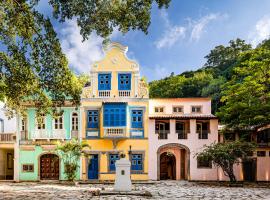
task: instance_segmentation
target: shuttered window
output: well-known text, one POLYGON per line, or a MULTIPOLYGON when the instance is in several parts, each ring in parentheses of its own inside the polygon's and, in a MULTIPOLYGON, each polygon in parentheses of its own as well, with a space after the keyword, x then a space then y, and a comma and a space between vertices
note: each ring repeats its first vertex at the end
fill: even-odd
POLYGON ((132 157, 131 170, 141 170, 143 169, 142 160, 142 154, 132 154, 132 157))
POLYGON ((118 89, 121 90, 131 90, 131 74, 118 74, 118 89))
POLYGON ((143 126, 143 111, 141 110, 132 110, 131 113, 131 122, 132 128, 142 128, 143 126))
POLYGON ((109 170, 111 171, 115 171, 116 167, 115 169, 115 162, 120 159, 118 154, 110 154, 109 157, 109 170))
POLYGON ((111 74, 98 74, 98 90, 111 90, 111 74))
POLYGON ((88 110, 87 113, 87 128, 98 128, 98 110, 88 110))
POLYGON ((126 104, 122 103, 112 103, 110 104, 104 104, 104 127, 113 127, 126 126, 126 104))

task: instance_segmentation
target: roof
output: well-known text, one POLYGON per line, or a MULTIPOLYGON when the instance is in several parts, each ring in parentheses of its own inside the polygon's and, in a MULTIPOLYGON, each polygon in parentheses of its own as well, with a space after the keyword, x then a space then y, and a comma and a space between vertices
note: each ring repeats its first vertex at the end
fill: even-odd
POLYGON ((184 114, 180 115, 170 114, 161 114, 157 115, 150 115, 149 118, 152 119, 218 119, 215 115, 211 114, 184 114))

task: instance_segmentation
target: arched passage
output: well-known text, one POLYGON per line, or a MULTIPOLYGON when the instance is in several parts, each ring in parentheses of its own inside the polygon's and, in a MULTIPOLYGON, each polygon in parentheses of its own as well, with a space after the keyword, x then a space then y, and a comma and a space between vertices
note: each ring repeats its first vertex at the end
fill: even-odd
POLYGON ((184 145, 179 144, 175 143, 170 143, 159 147, 157 151, 157 174, 158 180, 164 180, 168 179, 177 180, 187 180, 189 179, 190 157, 190 152, 189 148, 184 145))
POLYGON ((43 180, 59 180, 59 157, 55 154, 44 154, 40 156, 40 179, 43 180))

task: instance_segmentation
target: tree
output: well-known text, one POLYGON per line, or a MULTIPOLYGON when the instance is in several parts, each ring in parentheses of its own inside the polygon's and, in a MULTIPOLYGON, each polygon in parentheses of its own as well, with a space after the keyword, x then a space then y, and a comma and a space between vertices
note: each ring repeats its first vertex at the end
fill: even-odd
MULTIPOLYGON (((39 0, 4 0, 0 2, 0 45, 1 49, 0 56, 0 101, 5 101, 12 115, 14 111, 23 113, 25 109, 22 102, 26 100, 30 101, 38 109, 38 113, 49 113, 50 110, 55 111, 57 107, 61 107, 67 98, 73 102, 76 107, 80 102, 80 96, 83 86, 86 81, 85 76, 79 77, 74 74, 68 67, 68 62, 62 51, 60 43, 54 30, 49 18, 45 17, 36 10, 39 0)), ((53 14, 61 23, 66 20, 76 18, 84 40, 94 31, 99 35, 106 38, 111 34, 114 28, 124 33, 132 29, 143 30, 146 34, 150 23, 150 16, 152 4, 157 3, 159 8, 165 7, 169 6, 170 0, 152 0, 148 1, 126 0, 95 0, 91 1, 79 0, 64 1, 60 0, 50 0, 49 3, 53 8, 53 14)))
POLYGON ((225 176, 229 177, 230 181, 232 182, 236 182, 236 178, 234 173, 233 166, 236 164, 240 164, 241 160, 246 158, 255 150, 256 146, 252 143, 245 142, 241 141, 237 140, 239 141, 235 141, 226 143, 214 143, 210 145, 205 147, 202 151, 196 154, 198 160, 199 159, 200 159, 208 161, 213 162, 214 166, 221 167, 223 171, 225 176))
POLYGON ((83 150, 84 148, 89 147, 88 144, 82 142, 82 143, 77 140, 73 140, 75 139, 66 142, 60 143, 59 142, 55 150, 58 155, 60 155, 61 158, 64 164, 64 172, 66 176, 69 181, 73 181, 76 177, 76 173, 78 169, 79 165, 78 163, 81 156, 82 155, 84 155, 83 150))
POLYGON ((270 120, 270 49, 263 46, 247 52, 242 55, 240 60, 238 64, 235 68, 233 73, 232 80, 226 83, 223 88, 221 101, 223 102, 224 106, 221 107, 218 115, 227 126, 232 129, 243 130, 249 129, 251 130, 264 125, 268 124, 270 120))

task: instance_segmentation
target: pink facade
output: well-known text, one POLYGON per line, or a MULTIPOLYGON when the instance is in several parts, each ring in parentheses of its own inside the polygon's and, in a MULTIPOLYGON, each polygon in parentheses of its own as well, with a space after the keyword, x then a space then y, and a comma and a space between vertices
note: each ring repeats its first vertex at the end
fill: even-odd
POLYGON ((175 179, 178 180, 182 179, 193 180, 218 180, 218 169, 213 166, 211 167, 197 166, 197 160, 195 154, 200 151, 201 151, 204 145, 208 145, 214 142, 218 142, 218 120, 215 116, 211 115, 211 100, 208 98, 179 98, 175 99, 151 99, 149 103, 149 111, 150 115, 149 126, 149 167, 149 178, 152 180, 158 180, 163 178, 166 179, 166 170, 164 177, 162 174, 162 170, 164 171, 161 160, 161 156, 163 152, 167 152, 168 156, 172 154, 176 161, 175 165, 176 171, 175 179), (192 107, 201 107, 195 113, 192 107), (202 136, 198 135, 200 131, 205 135, 202 136), (205 123, 205 130, 201 130, 205 123), (165 132, 165 136, 161 135, 165 132), (185 153, 180 154, 181 151, 185 153), (177 108, 183 108, 181 109, 175 109, 177 108))

